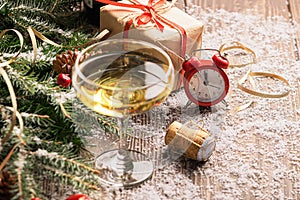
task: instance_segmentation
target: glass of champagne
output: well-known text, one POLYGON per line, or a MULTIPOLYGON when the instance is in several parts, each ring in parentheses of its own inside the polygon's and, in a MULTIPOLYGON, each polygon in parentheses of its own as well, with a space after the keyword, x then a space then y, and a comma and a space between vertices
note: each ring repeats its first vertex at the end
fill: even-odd
POLYGON ((126 133, 128 126, 128 120, 130 116, 147 111, 153 107, 158 105, 165 100, 172 90, 174 79, 174 69, 170 57, 160 48, 153 44, 143 41, 131 39, 108 39, 92 45, 83 50, 77 58, 73 72, 72 78, 73 84, 79 100, 94 111, 100 114, 117 118, 119 127, 119 133, 118 148, 104 152, 96 158, 96 166, 100 172, 100 180, 107 185, 121 187, 130 187, 139 184, 151 177, 154 167, 151 160, 144 154, 134 150, 130 150, 126 144, 126 133))

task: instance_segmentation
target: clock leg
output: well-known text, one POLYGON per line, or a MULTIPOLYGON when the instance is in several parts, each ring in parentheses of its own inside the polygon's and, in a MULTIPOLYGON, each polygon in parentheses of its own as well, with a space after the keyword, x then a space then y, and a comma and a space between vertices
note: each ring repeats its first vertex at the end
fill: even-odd
POLYGON ((224 98, 221 102, 227 107, 229 106, 225 99, 224 98))

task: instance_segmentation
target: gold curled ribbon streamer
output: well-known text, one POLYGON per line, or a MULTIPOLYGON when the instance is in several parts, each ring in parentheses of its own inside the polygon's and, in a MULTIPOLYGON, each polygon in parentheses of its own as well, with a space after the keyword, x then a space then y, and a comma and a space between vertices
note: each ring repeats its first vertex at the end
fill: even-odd
POLYGON ((3 68, 4 67, 0 67, 0 73, 2 76, 8 88, 10 95, 12 103, 12 117, 10 127, 7 134, 6 135, 2 140, 2 143, 5 143, 9 138, 11 134, 16 123, 17 109, 17 102, 15 93, 11 82, 6 72, 3 68))
MULTIPOLYGON (((284 97, 288 95, 290 91, 290 89, 287 90, 281 93, 269 93, 261 92, 256 89, 256 86, 253 77, 269 77, 280 80, 281 82, 285 83, 288 88, 290 88, 290 84, 289 83, 286 79, 279 75, 267 72, 253 72, 250 66, 250 68, 246 74, 239 80, 238 81, 237 87, 241 90, 251 95, 257 96, 265 98, 279 98, 284 97), (250 84, 251 85, 253 89, 248 88, 244 86, 243 87, 243 83, 247 80, 249 80, 250 84)), ((219 50, 221 54, 225 57, 227 56, 226 51, 234 49, 239 49, 244 51, 244 53, 240 54, 241 55, 245 55, 245 51, 246 52, 250 55, 252 56, 252 61, 250 61, 246 63, 238 63, 234 65, 230 64, 230 67, 240 67, 255 63, 256 61, 256 56, 255 52, 251 49, 245 46, 241 43, 236 41, 232 41, 234 42, 226 43, 221 45, 219 50)), ((253 100, 251 100, 251 101, 243 105, 236 108, 236 111, 240 111, 249 107, 253 102, 253 100)), ((229 59, 229 63, 231 63, 230 61, 229 59)))
POLYGON ((271 73, 265 72, 255 72, 249 71, 245 76, 238 81, 238 88, 245 92, 249 93, 249 94, 265 98, 281 98, 286 96, 289 94, 290 90, 287 90, 284 92, 276 94, 277 93, 267 93, 261 92, 244 87, 243 84, 247 79, 247 77, 259 77, 257 76, 269 77, 277 79, 284 83, 289 87, 290 87, 290 85, 288 81, 284 78, 282 76, 271 73))
MULTIPOLYGON (((30 26, 29 26, 27 30, 31 39, 33 48, 33 64, 36 60, 37 56, 37 44, 36 37, 49 44, 58 47, 66 47, 68 46, 61 45, 54 42, 46 37, 41 33, 35 29, 30 26)), ((90 41, 84 44, 76 46, 70 46, 70 48, 75 48, 84 47, 101 40, 107 35, 110 33, 109 30, 105 29, 101 32, 94 38, 90 41)))
MULTIPOLYGON (((227 57, 230 55, 224 52, 235 49, 235 50, 238 49, 242 50, 245 52, 241 52, 238 56, 247 55, 247 53, 251 56, 251 60, 248 62, 244 63, 240 63, 232 64, 235 62, 230 61, 230 67, 242 67, 256 62, 256 56, 255 52, 251 49, 245 46, 241 43, 236 41, 233 41, 229 43, 225 43, 220 46, 219 50, 221 54, 229 60, 231 59, 227 57)), ((240 59, 239 61, 241 61, 240 59)))
MULTIPOLYGON (((62 47, 62 45, 60 45, 52 41, 39 32, 33 28, 29 26, 27 29, 28 32, 32 43, 33 49, 33 54, 34 52, 33 58, 33 62, 35 62, 37 55, 37 44, 36 37, 47 43, 55 46, 62 47)), ((14 29, 5 29, 7 30, 3 30, 0 34, 0 40, 8 31, 12 31, 16 33, 19 39, 20 43, 20 49, 16 52, 14 56, 13 56, 7 61, 0 63, 0 67, 3 67, 8 65, 12 63, 19 55, 23 47, 24 43, 24 39, 21 33, 18 31, 14 29)))
POLYGON ((60 45, 52 41, 36 30, 30 26, 27 29, 28 32, 32 43, 33 51, 33 62, 32 60, 33 64, 36 60, 38 52, 37 54, 37 47, 38 49, 37 44, 36 37, 37 37, 43 41, 54 46, 61 47, 63 46, 61 45, 60 45))
POLYGON ((18 31, 14 29, 5 29, 7 30, 3 30, 0 34, 0 40, 7 32, 12 31, 16 33, 19 39, 20 43, 20 48, 8 61, 4 61, 0 63, 0 73, 2 76, 8 88, 8 92, 9 91, 12 103, 12 110, 11 108, 12 113, 12 117, 10 127, 7 134, 6 135, 2 140, 2 143, 5 143, 9 138, 11 134, 16 123, 17 116, 20 121, 21 119, 20 124, 24 124, 22 122, 22 118, 19 118, 17 110, 17 102, 16 97, 13 86, 6 72, 3 68, 8 65, 15 61, 19 54, 20 54, 24 44, 24 39, 21 33, 18 31))
POLYGON ((2 162, 1 161, 0 167, 0 171, 2 171, 6 164, 9 160, 13 154, 14 151, 18 145, 19 144, 15 144, 8 154, 6 156, 2 162))
POLYGON ((20 142, 14 145, 13 147, 9 152, 1 163, 0 166, 0 171, 3 169, 13 154, 18 145, 22 144, 26 144, 26 143, 21 136, 21 134, 23 131, 23 120, 20 114, 17 109, 17 102, 16 97, 13 86, 4 67, 7 66, 13 62, 14 62, 21 52, 22 49, 24 44, 24 39, 21 33, 18 31, 14 29, 6 29, 0 32, 0 40, 8 31, 12 31, 16 33, 19 39, 20 43, 20 48, 8 61, 4 61, 0 63, 0 74, 3 78, 8 88, 12 103, 12 107, 8 107, 8 109, 12 111, 12 117, 9 129, 7 133, 3 138, 1 141, 2 146, 8 139, 9 139, 12 133, 16 123, 16 121, 17 117, 20 125, 20 133, 17 134, 18 138, 19 138, 20 142))

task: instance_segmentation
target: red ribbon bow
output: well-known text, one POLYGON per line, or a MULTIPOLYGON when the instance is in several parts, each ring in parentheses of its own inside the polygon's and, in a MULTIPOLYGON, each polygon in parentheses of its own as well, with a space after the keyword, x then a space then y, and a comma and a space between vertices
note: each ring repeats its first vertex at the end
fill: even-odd
MULTIPOLYGON (((141 4, 135 0, 131 0, 132 4, 128 4, 117 2, 110 0, 97 0, 95 1, 101 2, 107 4, 124 7, 135 8, 139 9, 143 11, 140 15, 136 16, 134 19, 138 26, 146 25, 147 24, 152 23, 161 31, 165 30, 164 29, 164 25, 160 22, 164 20, 158 18, 159 13, 157 9, 162 7, 167 2, 164 0, 160 0, 154 3, 153 0, 149 0, 148 4, 146 5, 141 4)), ((134 20, 132 18, 131 22, 127 22, 130 23, 129 28, 132 24, 134 20)))
MULTIPOLYGON (((147 7, 146 4, 143 9, 144 12, 140 15, 135 18, 136 22, 138 26, 142 26, 150 23, 150 22, 154 23, 157 28, 161 31, 163 32, 164 28, 164 26, 160 21, 158 18, 158 13, 156 10, 156 8, 161 6, 165 1, 163 0, 161 0, 153 4, 153 0, 149 0, 147 7)), ((132 2, 138 5, 138 2, 134 1, 132 2)))

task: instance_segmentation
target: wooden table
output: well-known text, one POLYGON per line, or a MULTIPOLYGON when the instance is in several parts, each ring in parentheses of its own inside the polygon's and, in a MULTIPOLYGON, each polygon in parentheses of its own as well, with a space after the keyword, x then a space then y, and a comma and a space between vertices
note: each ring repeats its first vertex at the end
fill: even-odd
MULTIPOLYGON (((223 9, 227 10, 231 12, 248 13, 255 15, 263 15, 266 19, 273 16, 282 16, 290 21, 290 27, 298 26, 297 32, 292 39, 291 37, 292 45, 290 50, 292 58, 299 60, 300 36, 299 37, 300 31, 299 26, 300 18, 299 5, 300 5, 298 0, 264 0, 260 1, 256 0, 245 0, 247 1, 235 0, 224 1, 220 0, 205 0, 201 1, 197 0, 188 1, 188 4, 193 4, 198 5, 202 8, 210 8, 214 10, 219 9, 223 9)), ((279 43, 275 45, 280 45, 279 43)))
MULTIPOLYGON (((97 199, 199 199, 207 200, 211 199, 224 200, 231 199, 235 200, 240 199, 280 199, 293 200, 300 199, 300 101, 300 65, 299 61, 300 53, 300 0, 187 0, 187 6, 197 18, 205 23, 205 31, 203 37, 203 46, 217 48, 229 39, 239 40, 257 53, 259 61, 253 68, 258 70, 269 71, 279 74, 286 78, 291 86, 291 92, 287 97, 276 99, 266 99, 245 94, 236 88, 236 81, 247 71, 248 67, 241 68, 231 68, 227 70, 231 83, 231 88, 227 98, 228 107, 219 105, 207 111, 201 111, 202 120, 200 125, 208 129, 216 138, 216 149, 208 162, 198 162, 182 157, 167 163, 161 167, 157 167, 151 179, 139 186, 127 189, 101 191, 97 199), (235 108, 251 99, 256 102, 241 112, 235 112, 235 108), (214 126, 209 126, 208 121, 215 122, 214 126), (220 116, 222 120, 215 120, 220 116)), ((143 151, 147 154, 151 154, 148 147, 150 139, 140 139, 129 137, 129 148, 143 151)), ((269 84, 267 80, 262 80, 263 88, 269 86, 275 88, 281 87, 277 83, 269 84)))

